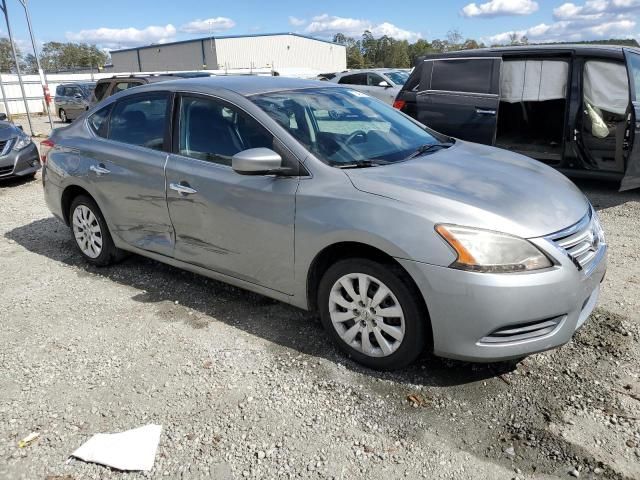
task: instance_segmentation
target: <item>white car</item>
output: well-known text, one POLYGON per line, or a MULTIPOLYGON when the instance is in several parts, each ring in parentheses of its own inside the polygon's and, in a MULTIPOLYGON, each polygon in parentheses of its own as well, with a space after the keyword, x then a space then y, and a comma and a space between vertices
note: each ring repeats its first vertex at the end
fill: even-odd
POLYGON ((352 70, 336 74, 333 78, 329 78, 325 77, 328 81, 345 85, 352 89, 360 91, 383 101, 388 104, 393 105, 397 95, 409 77, 409 72, 401 69, 368 69, 366 70, 352 70))

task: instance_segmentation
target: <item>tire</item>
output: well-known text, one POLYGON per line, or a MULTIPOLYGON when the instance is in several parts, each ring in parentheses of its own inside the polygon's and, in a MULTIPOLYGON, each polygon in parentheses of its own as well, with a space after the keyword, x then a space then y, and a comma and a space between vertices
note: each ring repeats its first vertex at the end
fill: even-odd
POLYGON ((338 347, 357 362, 376 370, 392 370, 404 367, 413 362, 422 352, 426 343, 428 316, 421 302, 417 300, 419 293, 404 271, 397 266, 382 264, 365 258, 355 258, 338 261, 327 270, 320 281, 318 292, 318 302, 322 324, 338 347), (360 296, 360 284, 368 288, 364 302, 360 296), (362 284, 361 277, 365 279, 362 284))
POLYGON ((107 266, 115 263, 122 259, 124 253, 115 246, 103 216, 95 201, 86 195, 78 195, 71 203, 69 214, 70 227, 77 247, 86 261, 97 266, 107 266))
POLYGON ((59 108, 59 117, 63 123, 69 123, 69 119, 68 118, 65 110, 61 108, 60 110, 59 108))

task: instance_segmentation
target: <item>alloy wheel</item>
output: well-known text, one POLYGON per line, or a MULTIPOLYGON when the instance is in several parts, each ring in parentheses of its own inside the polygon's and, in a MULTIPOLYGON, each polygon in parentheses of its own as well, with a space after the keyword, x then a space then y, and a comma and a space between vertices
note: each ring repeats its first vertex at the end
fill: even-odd
POLYGON ((332 324, 339 336, 347 345, 364 354, 371 357, 386 357, 395 352, 401 346, 405 332, 405 320, 403 310, 398 300, 391 290, 382 282, 371 275, 360 273, 354 273, 343 276, 336 281, 331 290, 329 297, 329 313, 332 324))
POLYGON ((94 259, 101 255, 103 244, 103 235, 97 218, 91 210, 86 205, 78 205, 74 210, 72 219, 74 236, 77 243, 82 252, 90 258, 94 259))

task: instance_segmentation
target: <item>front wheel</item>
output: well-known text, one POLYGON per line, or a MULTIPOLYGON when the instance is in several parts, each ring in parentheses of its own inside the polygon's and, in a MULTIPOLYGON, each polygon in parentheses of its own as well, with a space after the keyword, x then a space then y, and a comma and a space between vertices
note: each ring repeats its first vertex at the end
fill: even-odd
POLYGON ((377 369, 390 370, 404 367, 414 361, 424 348, 427 315, 417 297, 418 293, 404 272, 397 266, 383 264, 366 259, 347 259, 338 262, 329 268, 319 284, 318 301, 322 323, 338 347, 361 364, 377 369))
POLYGON ((59 117, 63 123, 68 123, 69 121, 65 110, 64 109, 60 109, 59 112, 59 117))

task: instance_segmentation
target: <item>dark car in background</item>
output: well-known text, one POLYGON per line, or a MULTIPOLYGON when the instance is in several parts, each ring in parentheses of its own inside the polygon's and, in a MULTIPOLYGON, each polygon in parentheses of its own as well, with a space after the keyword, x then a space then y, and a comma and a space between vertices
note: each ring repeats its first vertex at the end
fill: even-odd
POLYGON ((426 56, 419 59, 410 77, 398 95, 394 106, 424 124, 444 134, 470 141, 492 145, 520 153, 541 161, 571 176, 586 176, 621 181, 620 190, 640 188, 640 49, 614 46, 549 45, 542 46, 506 47, 454 52, 426 56))
POLYGON ((37 148, 30 136, 23 132, 21 128, 10 122, 6 121, 0 121, 0 181, 11 178, 18 177, 33 177, 41 166, 37 148))
POLYGON ((148 74, 142 74, 138 75, 132 74, 130 75, 116 75, 112 77, 100 79, 96 84, 91 101, 92 105, 120 92, 130 88, 146 84, 176 79, 175 75, 168 74, 164 75, 148 74))
POLYGON ((65 123, 73 120, 79 116, 87 110, 91 104, 92 93, 95 86, 95 82, 80 82, 76 83, 70 83, 57 85, 54 99, 56 112, 59 118, 65 123))

